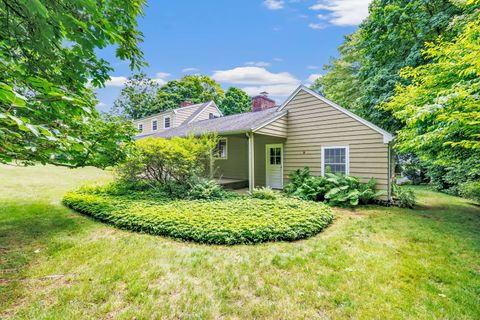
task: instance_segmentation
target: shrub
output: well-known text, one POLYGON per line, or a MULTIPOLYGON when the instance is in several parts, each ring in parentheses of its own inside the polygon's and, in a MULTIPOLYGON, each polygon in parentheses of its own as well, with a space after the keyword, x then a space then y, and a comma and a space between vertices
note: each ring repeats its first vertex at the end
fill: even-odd
POLYGON ((356 206, 359 204, 360 191, 358 190, 360 183, 359 179, 355 177, 336 175, 330 173, 326 173, 327 180, 332 183, 333 187, 329 190, 325 196, 329 204, 336 206, 341 206, 345 205, 356 206))
POLYGON ((69 193, 63 198, 63 203, 74 210, 124 229, 208 244, 220 244, 224 245, 243 244, 251 244, 269 241, 291 241, 312 236, 318 233, 331 223, 333 216, 331 208, 321 203, 309 202, 301 200, 281 198, 274 200, 263 200, 251 198, 231 199, 219 201, 147 199, 137 196, 133 200, 131 196, 112 196, 98 192, 94 193, 90 192, 82 192, 69 193))
POLYGON ((271 200, 277 199, 278 196, 276 192, 269 187, 262 187, 258 188, 254 188, 252 192, 251 193, 251 197, 254 198, 260 199, 271 200))
POLYGON ((322 177, 307 177, 304 181, 294 193, 293 191, 293 196, 295 196, 305 200, 324 201, 326 193, 332 188, 331 184, 326 178, 322 177))
POLYGON ((208 200, 223 199, 225 196, 225 191, 215 180, 201 179, 193 182, 191 187, 188 193, 188 198, 191 199, 208 200))
POLYGON ((305 167, 302 169, 298 169, 296 170, 291 172, 288 176, 290 183, 288 184, 284 187, 284 191, 288 194, 292 194, 296 192, 304 182, 306 179, 310 177, 310 172, 309 167, 305 167))
POLYGON ((427 165, 428 169, 427 174, 430 177, 432 186, 435 190, 447 193, 453 195, 463 195, 461 183, 462 184, 474 181, 478 181, 480 178, 480 166, 478 161, 473 160, 469 160, 464 162, 450 165, 451 166, 446 166, 430 163, 427 165))
POLYGON ((376 201, 380 196, 385 194, 385 192, 383 191, 375 191, 376 189, 376 180, 375 178, 371 178, 367 183, 360 183, 358 188, 359 192, 359 200, 360 204, 368 204, 376 201))
POLYGON ((479 203, 480 203, 480 181, 470 181, 472 182, 468 182, 461 184, 459 188, 461 196, 475 201, 479 203))
POLYGON ((417 185, 425 183, 428 183, 430 179, 427 175, 427 169, 426 164, 422 161, 414 154, 409 153, 405 154, 398 155, 399 159, 398 160, 401 164, 401 169, 403 173, 409 180, 413 184, 417 185))
POLYGON ((196 177, 207 177, 210 173, 212 157, 212 152, 218 140, 216 136, 203 136, 199 138, 191 136, 186 138, 175 137, 171 139, 153 138, 147 138, 136 141, 135 145, 130 152, 126 162, 117 169, 120 180, 133 184, 141 180, 149 183, 154 187, 160 183, 167 184, 172 181, 178 184, 187 185, 196 177))
POLYGON ((334 206, 345 206, 343 205, 355 206, 359 204, 367 204, 375 200, 385 192, 381 191, 375 191, 376 181, 373 177, 366 183, 360 182, 359 178, 349 176, 337 175, 326 173, 324 177, 314 177, 310 176, 308 166, 301 170, 297 170, 288 175, 291 183, 286 186, 285 191, 288 194, 306 200, 325 201, 334 206))
POLYGON ((408 188, 404 188, 397 185, 393 185, 393 194, 395 203, 398 207, 405 208, 414 208, 416 203, 416 198, 415 194, 413 190, 408 188))

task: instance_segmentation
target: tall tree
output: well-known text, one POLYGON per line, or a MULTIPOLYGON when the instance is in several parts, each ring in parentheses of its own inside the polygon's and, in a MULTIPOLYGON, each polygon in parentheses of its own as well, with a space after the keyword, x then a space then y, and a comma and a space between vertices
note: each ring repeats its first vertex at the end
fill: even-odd
POLYGON ((150 115, 164 110, 160 102, 157 98, 157 92, 160 87, 160 85, 155 81, 146 77, 145 73, 139 73, 128 79, 121 91, 120 95, 114 103, 114 111, 118 112, 127 116, 132 119, 136 119, 150 115))
MULTIPOLYGON (((339 83, 345 81, 345 87, 352 83, 352 79, 358 79, 360 96, 355 99, 354 109, 362 116, 388 130, 394 131, 403 125, 387 111, 376 108, 377 105, 387 100, 393 94, 397 81, 407 85, 409 80, 400 77, 400 70, 406 66, 415 67, 427 63, 428 59, 422 56, 421 52, 425 47, 425 43, 436 39, 439 35, 443 35, 446 39, 451 39, 454 33, 449 31, 449 25, 453 18, 462 14, 462 9, 448 0, 374 0, 369 9, 369 16, 360 26, 358 33, 357 41, 346 41, 347 48, 345 56, 341 54, 340 61, 347 60, 348 64, 355 67, 351 69, 352 77, 345 76, 344 71, 350 71, 341 63, 334 63, 329 66, 327 75, 343 72, 343 78, 339 78, 339 83), (351 52, 355 52, 353 62, 351 58, 351 52)), ((333 92, 335 88, 343 85, 334 81, 328 81, 323 84, 323 91, 328 92, 333 92)), ((344 107, 351 108, 350 104, 344 107)))
POLYGON ((120 96, 114 104, 124 114, 131 118, 138 118, 161 112, 166 110, 178 108, 183 101, 189 100, 195 103, 201 103, 213 100, 219 106, 224 97, 224 91, 216 81, 204 75, 187 75, 179 80, 173 80, 169 81, 155 91, 156 87, 152 81, 142 76, 130 80, 122 91, 120 96))
MULTIPOLYGON (((112 70, 107 61, 97 57, 96 51, 110 45, 117 45, 116 56, 123 60, 129 60, 131 69, 139 68, 145 64, 142 53, 138 46, 143 35, 137 30, 136 17, 143 14, 144 0, 108 0, 102 1, 80 0, 75 1, 61 0, 0 0, 0 100, 0 162, 9 162, 16 159, 30 163, 37 161, 76 166, 99 163, 93 160, 98 143, 83 133, 102 119, 95 109, 96 100, 88 84, 101 88, 109 77, 108 73, 112 70)), ((131 138, 127 135, 116 141, 103 141, 117 145, 131 138)))
POLYGON ((189 100, 195 103, 201 103, 213 100, 219 105, 224 96, 224 91, 216 81, 204 75, 187 75, 179 80, 175 80, 169 81, 158 90, 157 98, 160 102, 161 106, 163 110, 177 108, 182 101, 189 100))
POLYGON ((324 67, 327 72, 324 76, 317 78, 311 87, 314 90, 342 106, 354 111, 361 113, 361 110, 358 110, 358 101, 361 96, 363 91, 362 87, 362 83, 359 78, 359 64, 358 62, 361 58, 358 51, 354 49, 356 43, 359 39, 359 33, 358 32, 346 37, 345 43, 339 47, 340 57, 331 59, 329 64, 324 67))
POLYGON ((468 162, 472 168, 480 169, 480 62, 478 56, 480 49, 480 0, 470 0, 470 5, 466 6, 467 15, 456 22, 458 34, 451 42, 440 36, 436 42, 426 44, 427 48, 424 52, 424 58, 432 62, 415 68, 407 67, 401 70, 401 76, 411 84, 405 85, 398 85, 394 95, 391 100, 381 106, 386 110, 393 112, 394 116, 401 120, 405 125, 399 132, 397 140, 397 149, 406 152, 416 152, 422 159, 439 164, 450 166, 468 162))
POLYGON ((249 96, 242 90, 238 88, 234 87, 230 87, 225 94, 225 98, 221 102, 219 106, 220 109, 224 115, 228 115, 240 113, 247 112, 251 111, 252 103, 252 98, 249 96))

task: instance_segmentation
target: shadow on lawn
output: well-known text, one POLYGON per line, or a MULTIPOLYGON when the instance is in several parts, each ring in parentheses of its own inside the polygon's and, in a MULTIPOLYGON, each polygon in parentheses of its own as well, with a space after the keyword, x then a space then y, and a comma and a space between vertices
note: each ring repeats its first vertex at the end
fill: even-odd
POLYGON ((38 255, 48 255, 72 245, 68 242, 56 240, 56 236, 63 235, 67 236, 80 232, 89 221, 71 213, 64 206, 47 203, 22 201, 12 202, 2 201, 0 205, 0 315, 3 309, 8 307, 18 295, 18 290, 21 290, 21 283, 25 276, 24 271, 38 255))

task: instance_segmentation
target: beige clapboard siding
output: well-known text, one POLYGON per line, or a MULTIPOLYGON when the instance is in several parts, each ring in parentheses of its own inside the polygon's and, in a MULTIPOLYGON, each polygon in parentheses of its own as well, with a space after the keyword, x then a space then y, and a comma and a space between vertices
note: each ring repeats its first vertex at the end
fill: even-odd
POLYGON ((177 109, 175 116, 174 123, 173 122, 174 127, 177 127, 184 123, 193 113, 197 111, 200 106, 188 106, 177 109))
MULTIPOLYGON (((309 146, 311 147, 300 145, 302 146, 291 146, 288 151, 288 152, 295 153, 300 153, 304 151, 311 153, 315 153, 316 151, 319 155, 321 151, 319 150, 317 146, 309 146)), ((372 144, 366 143, 360 143, 350 146, 351 149, 355 148, 357 150, 379 150, 388 151, 388 148, 385 146, 383 147, 379 145, 372 146, 372 144)))
POLYGON ((308 166, 312 175, 321 175, 321 146, 349 146, 349 165, 350 175, 360 177, 364 182, 373 177, 377 180, 377 188, 386 191, 388 187, 388 147, 383 141, 383 135, 350 116, 331 106, 306 91, 301 90, 285 107, 288 112, 287 134, 288 138, 285 143, 284 158, 284 181, 287 182, 289 172, 308 166))
POLYGON ((191 119, 193 120, 192 122, 198 121, 205 120, 209 119, 209 115, 210 113, 214 114, 215 117, 220 117, 221 115, 221 114, 217 108, 213 105, 212 104, 205 108, 195 119, 191 119))
POLYGON ((266 135, 280 137, 286 137, 287 135, 287 115, 284 116, 274 121, 262 128, 256 131, 256 133, 266 135))
MULTIPOLYGON (((331 121, 330 120, 328 125, 326 125, 322 126, 322 132, 326 134, 334 132, 338 132, 338 127, 339 125, 343 126, 347 126, 343 129, 347 132, 352 131, 362 130, 366 130, 364 126, 358 124, 358 122, 342 121, 337 122, 339 123, 331 123, 331 121)), ((297 122, 296 124, 300 126, 294 130, 291 130, 289 133, 293 135, 301 133, 304 130, 311 130, 316 128, 316 126, 311 124, 311 120, 304 125, 301 124, 297 122)))
MULTIPOLYGON (((298 139, 294 140, 291 140, 290 145, 290 146, 295 147, 318 147, 318 143, 316 143, 315 139, 312 140, 307 143, 306 142, 301 140, 302 139, 298 139)), ((324 141, 325 145, 347 145, 351 144, 352 140, 347 140, 343 138, 339 138, 337 139, 328 139, 328 143, 327 141, 324 141)), ((379 139, 369 139, 364 140, 360 139, 360 140, 357 139, 354 144, 358 143, 375 145, 376 144, 383 143, 383 141, 379 141, 379 139)))
POLYGON ((170 116, 171 118, 171 123, 173 123, 174 119, 174 113, 171 111, 168 111, 164 112, 147 117, 133 121, 134 128, 138 128, 138 124, 141 123, 143 124, 143 132, 142 132, 137 135, 141 135, 150 134, 156 132, 160 132, 164 130, 163 126, 163 122, 164 116, 170 116), (152 120, 153 120, 156 119, 157 121, 157 128, 159 128, 155 131, 152 130, 152 120))

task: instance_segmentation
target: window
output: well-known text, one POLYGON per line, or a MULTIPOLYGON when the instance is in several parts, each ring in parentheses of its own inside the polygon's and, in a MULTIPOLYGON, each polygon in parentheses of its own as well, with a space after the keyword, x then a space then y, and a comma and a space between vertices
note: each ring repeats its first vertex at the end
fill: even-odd
POLYGON ((165 116, 164 119, 164 126, 165 130, 166 128, 170 128, 171 124, 171 120, 170 116, 165 116))
POLYGON ((322 174, 323 176, 326 172, 330 172, 336 174, 349 175, 349 150, 347 146, 342 146, 334 147, 322 147, 322 174))
POLYGON ((215 115, 213 113, 209 113, 209 119, 214 119, 215 117, 215 115))
POLYGON ((223 139, 220 139, 214 151, 214 157, 218 159, 227 159, 227 139, 225 138, 221 138, 223 139))
POLYGON ((138 125, 138 130, 141 132, 143 132, 143 125, 144 124, 140 123, 138 125))
POLYGON ((152 131, 156 131, 158 127, 158 122, 155 118, 155 120, 152 120, 152 131))
POLYGON ((273 147, 271 148, 270 149, 270 153, 269 158, 270 156, 269 162, 270 160, 270 165, 281 165, 281 148, 279 147, 273 147))

